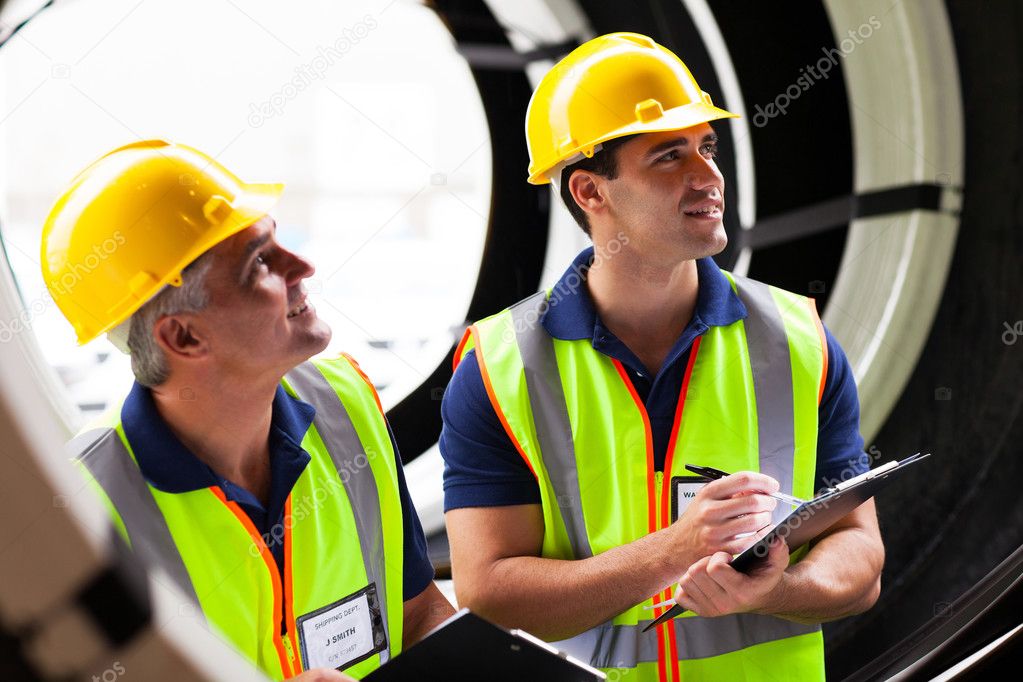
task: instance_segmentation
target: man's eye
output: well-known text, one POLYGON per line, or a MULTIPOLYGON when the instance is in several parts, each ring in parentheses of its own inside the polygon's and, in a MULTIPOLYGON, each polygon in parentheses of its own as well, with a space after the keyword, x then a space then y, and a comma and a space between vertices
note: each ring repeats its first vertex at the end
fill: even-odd
POLYGON ((661 161, 673 161, 679 159, 679 154, 677 150, 673 150, 661 156, 658 160, 661 161))
POLYGON ((701 147, 701 154, 708 157, 712 159, 717 157, 718 152, 718 148, 716 143, 707 143, 701 147))
POLYGON ((268 258, 264 254, 260 254, 255 257, 254 262, 258 265, 264 265, 268 264, 268 258))

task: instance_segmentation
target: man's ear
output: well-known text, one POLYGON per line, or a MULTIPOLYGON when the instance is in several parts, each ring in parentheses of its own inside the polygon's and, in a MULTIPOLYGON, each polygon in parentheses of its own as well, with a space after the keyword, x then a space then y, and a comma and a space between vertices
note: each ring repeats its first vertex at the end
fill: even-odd
POLYGON ((577 170, 570 175, 568 188, 573 198, 583 211, 590 215, 601 212, 606 207, 606 198, 603 188, 602 177, 585 170, 577 170))
POLYGON ((159 347, 170 357, 178 357, 184 359, 194 359, 205 356, 209 352, 209 348, 206 338, 193 324, 194 318, 187 314, 164 316, 156 321, 152 332, 159 347))

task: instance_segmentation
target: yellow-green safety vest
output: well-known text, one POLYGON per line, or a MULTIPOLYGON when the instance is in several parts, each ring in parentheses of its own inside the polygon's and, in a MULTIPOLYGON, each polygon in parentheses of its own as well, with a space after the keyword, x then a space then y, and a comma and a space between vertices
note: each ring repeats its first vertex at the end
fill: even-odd
MULTIPOLYGON (((403 612, 403 522, 394 452, 377 393, 353 359, 345 358, 302 363, 281 381, 286 392, 314 406, 316 414, 300 445, 311 457, 286 501, 283 524, 284 576, 280 574, 272 554, 245 512, 217 486, 184 493, 165 493, 145 482, 120 422, 120 408, 107 413, 97 428, 86 429, 67 446, 108 507, 118 529, 145 564, 162 569, 199 608, 204 620, 273 680, 288 678, 308 668, 313 643, 315 618, 340 604, 360 605, 372 623, 371 651, 347 663, 345 674, 361 678, 401 651, 403 612)), ((330 660, 342 660, 342 642, 330 660)))
MULTIPOLYGON (((824 332, 813 300, 725 272, 733 288, 747 308, 748 317, 727 326, 712 327, 694 341, 685 373, 663 471, 655 471, 649 416, 620 362, 594 350, 590 340, 553 339, 542 327, 542 315, 552 303, 549 292, 541 292, 469 328, 456 355, 456 363, 474 346, 488 396, 503 426, 538 481, 545 527, 541 556, 564 560, 589 558, 668 526, 673 520, 672 490, 690 475, 683 467, 686 463, 717 467, 725 471, 758 470, 779 480, 782 491, 804 498, 814 496, 819 399, 823 392, 827 355, 824 332)), ((606 672, 609 679, 646 681, 759 679, 800 681, 824 679, 823 640, 820 625, 806 625, 771 616, 746 613, 704 619, 689 612, 646 633, 640 631, 665 609, 646 610, 643 606, 672 597, 671 587, 598 626, 556 646, 606 672)), ((805 547, 793 552, 792 562, 805 555, 805 547)), ((775 522, 789 510, 777 508, 775 522)))

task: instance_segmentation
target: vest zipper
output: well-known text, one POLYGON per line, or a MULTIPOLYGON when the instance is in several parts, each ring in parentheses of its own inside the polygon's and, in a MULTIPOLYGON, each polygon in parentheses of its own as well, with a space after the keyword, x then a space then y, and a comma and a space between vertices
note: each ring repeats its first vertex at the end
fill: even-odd
MULTIPOLYGON (((676 680, 676 674, 671 665, 673 659, 671 631, 675 628, 672 620, 660 627, 665 655, 665 663, 666 681, 676 680)), ((656 516, 656 529, 660 530, 667 527, 661 514, 662 504, 665 498, 664 483, 665 471, 655 471, 655 502, 657 511, 656 516)), ((659 601, 664 601, 671 598, 672 594, 670 587, 663 592, 659 594, 659 601)))
POLYGON ((294 673, 297 674, 301 672, 300 668, 296 665, 295 652, 293 649, 289 632, 285 633, 282 637, 283 644, 294 673))
MULTIPOLYGON (((622 363, 615 359, 611 360, 634 401, 644 423, 647 467, 648 532, 653 533, 661 528, 661 509, 662 487, 664 472, 655 470, 652 432, 648 413, 622 363)), ((673 632, 673 623, 659 625, 656 629, 659 640, 658 671, 659 682, 668 682, 676 678, 676 674, 667 672, 673 657, 668 649, 670 642, 669 632, 673 632)), ((658 593, 651 598, 656 602, 670 597, 670 589, 658 593)), ((662 613, 662 609, 653 609, 653 618, 662 613)))
MULTIPOLYGON (((671 472, 674 468, 673 461, 681 425, 682 416, 688 394, 689 384, 703 337, 698 335, 693 342, 680 390, 670 438, 665 455, 663 478, 664 473, 668 478, 668 487, 658 486, 661 495, 659 520, 661 527, 666 527, 671 523, 670 490, 671 472)), ((678 644, 672 620, 665 629, 667 661, 671 678, 677 681, 681 680, 681 674, 678 655, 678 644)), ((672 598, 672 591, 670 586, 665 592, 665 600, 672 598)))
POLYGON ((294 519, 292 515, 292 495, 290 492, 285 500, 284 513, 284 520, 292 519, 292 523, 284 523, 283 551, 283 575, 280 576, 283 582, 282 599, 283 618, 285 625, 285 633, 281 636, 285 639, 290 658, 290 662, 295 675, 304 671, 304 666, 301 660, 297 639, 297 628, 294 610, 293 568, 292 555, 292 529, 294 525, 294 519))
MULTIPOLYGON (((274 559, 262 536, 258 533, 252 521, 236 502, 227 500, 225 493, 217 486, 213 486, 208 489, 224 504, 248 533, 254 546, 258 548, 266 566, 270 579, 275 601, 280 603, 280 608, 275 615, 273 643, 281 663, 282 671, 285 678, 289 678, 301 671, 293 667, 294 659, 287 633, 280 634, 280 620, 284 618, 286 611, 283 581, 274 559)), ((291 529, 286 528, 286 533, 291 529)))

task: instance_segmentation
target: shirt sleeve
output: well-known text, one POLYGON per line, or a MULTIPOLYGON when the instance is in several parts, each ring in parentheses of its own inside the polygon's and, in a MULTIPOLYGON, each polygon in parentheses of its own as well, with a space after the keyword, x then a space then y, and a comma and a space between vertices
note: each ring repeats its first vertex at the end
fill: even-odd
POLYGON ((444 477, 445 511, 460 508, 540 504, 541 500, 538 483, 501 424, 486 392, 475 351, 470 351, 460 363, 444 395, 441 408, 443 424, 439 442, 440 451, 445 463, 444 477))
POLYGON ((871 458, 863 450, 864 442, 859 429, 859 404, 857 390, 851 367, 842 349, 829 330, 825 329, 828 352, 828 365, 823 396, 819 406, 817 457, 817 489, 829 487, 863 473, 870 468, 871 458))
POLYGON ((408 491, 402 463, 393 434, 388 423, 388 430, 395 456, 398 485, 402 511, 404 532, 403 579, 403 601, 409 601, 424 591, 434 579, 435 573, 434 568, 429 558, 425 535, 417 513, 408 491))

